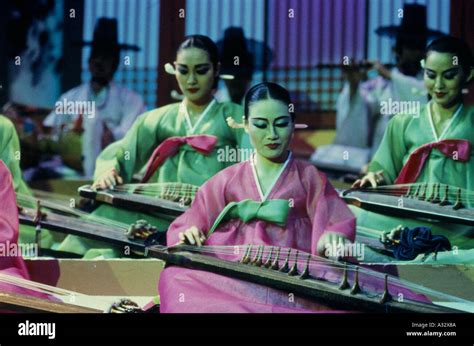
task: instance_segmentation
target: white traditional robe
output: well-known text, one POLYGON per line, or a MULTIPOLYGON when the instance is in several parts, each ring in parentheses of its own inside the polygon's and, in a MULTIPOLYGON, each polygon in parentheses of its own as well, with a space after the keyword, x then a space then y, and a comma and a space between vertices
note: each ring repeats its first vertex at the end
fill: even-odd
POLYGON ((88 83, 83 84, 64 93, 59 99, 54 110, 48 116, 44 122, 45 126, 53 127, 56 134, 59 135, 63 126, 65 127, 64 131, 71 129, 80 114, 70 114, 67 108, 68 102, 95 101, 94 114, 83 114, 83 125, 84 131, 82 139, 82 148, 84 173, 86 177, 92 177, 95 167, 95 162, 97 157, 103 149, 101 142, 104 124, 112 131, 115 140, 121 139, 131 127, 138 115, 142 114, 145 110, 145 105, 141 96, 126 88, 117 85, 111 81, 108 87, 102 90, 98 95, 94 95, 88 83), (66 106, 66 110, 57 112, 59 106, 66 106))
POLYGON ((350 89, 348 81, 345 83, 337 101, 336 130, 336 137, 334 143, 349 146, 364 148, 370 148, 373 155, 380 144, 389 120, 397 113, 395 108, 395 114, 381 114, 382 106, 394 101, 417 101, 422 105, 426 103, 427 99, 427 92, 424 86, 421 75, 417 78, 404 75, 396 67, 392 71, 392 77, 390 81, 380 76, 360 84, 352 99, 350 96, 350 89))

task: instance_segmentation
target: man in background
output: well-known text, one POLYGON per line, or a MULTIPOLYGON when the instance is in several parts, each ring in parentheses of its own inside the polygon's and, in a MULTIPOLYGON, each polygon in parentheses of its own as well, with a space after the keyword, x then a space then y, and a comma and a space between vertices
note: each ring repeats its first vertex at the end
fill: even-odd
POLYGON ((366 73, 366 67, 349 66, 345 71, 346 81, 337 103, 336 132, 335 144, 339 144, 364 148, 370 148, 370 157, 375 152, 381 141, 389 120, 395 115, 390 112, 381 112, 383 102, 415 101, 424 104, 427 100, 427 94, 423 82, 423 74, 420 64, 428 39, 442 34, 427 28, 426 17, 426 7, 418 4, 405 4, 403 10, 403 18, 400 26, 381 27, 375 32, 379 35, 395 38, 395 45, 393 50, 396 58, 396 66, 390 70, 378 61, 369 62, 369 68, 378 71, 378 76, 362 83, 366 73))
MULTIPOLYGON (((391 69, 376 61, 349 64, 343 68, 343 74, 345 78, 344 86, 337 100, 336 119, 336 136, 332 145, 318 147, 311 159, 316 165, 322 168, 330 168, 343 172, 356 173, 363 171, 380 144, 389 120, 399 112, 396 107, 383 107, 383 105, 400 105, 402 101, 422 105, 428 101, 427 95, 423 81, 423 72, 420 64, 428 40, 443 33, 427 28, 426 7, 418 4, 404 4, 402 22, 399 26, 380 27, 376 30, 377 34, 395 39, 393 50, 396 60, 396 65, 391 69), (374 70, 379 74, 374 78, 367 80, 367 70, 374 70)), ((417 113, 408 111, 407 115, 417 113)))
POLYGON ((63 162, 83 172, 85 177, 92 177, 95 167, 95 161, 100 152, 109 144, 123 137, 138 116, 145 111, 144 101, 139 95, 128 89, 117 85, 113 81, 114 75, 118 68, 120 60, 120 51, 125 50, 138 50, 138 47, 118 43, 116 19, 100 18, 95 28, 92 42, 84 42, 84 45, 91 45, 91 52, 89 60, 90 81, 68 91, 59 98, 55 108, 44 121, 44 125, 53 128, 54 137, 59 143, 59 149, 63 151, 63 162), (69 147, 69 153, 64 153, 65 146, 69 147))

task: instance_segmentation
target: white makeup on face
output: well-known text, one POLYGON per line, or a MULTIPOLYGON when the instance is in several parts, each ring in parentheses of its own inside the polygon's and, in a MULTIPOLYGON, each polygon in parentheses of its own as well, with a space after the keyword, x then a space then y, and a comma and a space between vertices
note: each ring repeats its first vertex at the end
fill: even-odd
POLYGON ((424 81, 427 89, 434 102, 443 107, 448 107, 459 100, 462 90, 465 78, 461 66, 453 64, 455 60, 453 55, 449 53, 442 53, 434 51, 429 53, 425 61, 424 68, 424 81))
POLYGON ((178 52, 176 63, 175 61, 176 79, 183 94, 190 102, 200 103, 209 100, 212 96, 212 91, 215 75, 214 69, 207 52, 198 48, 186 48, 178 52))
POLYGON ((280 160, 286 155, 293 133, 294 125, 286 105, 278 100, 268 99, 252 103, 249 107, 249 112, 247 128, 252 144, 255 148, 258 154, 270 160, 280 160))

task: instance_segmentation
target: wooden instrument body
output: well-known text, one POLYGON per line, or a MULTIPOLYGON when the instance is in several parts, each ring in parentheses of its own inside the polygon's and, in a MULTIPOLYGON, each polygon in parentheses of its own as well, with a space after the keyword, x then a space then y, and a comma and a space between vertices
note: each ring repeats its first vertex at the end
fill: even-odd
POLYGON ((0 310, 4 309, 11 311, 25 313, 103 313, 102 310, 59 302, 18 294, 0 292, 0 310))
POLYGON ((160 216, 168 219, 173 220, 178 216, 188 209, 187 205, 156 197, 145 196, 141 195, 107 189, 107 190, 93 190, 89 184, 84 186, 80 187, 78 191, 80 196, 99 202, 127 209, 131 209, 146 213, 156 213, 160 216))
MULTIPOLYGON (((54 213, 45 213, 40 222, 40 226, 44 227, 50 230, 73 235, 84 237, 95 240, 108 242, 113 245, 122 246, 122 247, 127 246, 133 251, 143 253, 145 249, 144 241, 138 240, 130 240, 125 234, 124 230, 112 226, 102 225, 85 220, 69 216, 54 213)), ((32 226, 37 226, 37 222, 35 219, 37 212, 36 210, 22 207, 19 213, 19 219, 20 223, 32 226)))
POLYGON ((438 202, 432 202, 415 198, 402 193, 398 195, 378 194, 376 189, 364 191, 360 190, 351 190, 339 191, 341 197, 348 203, 364 209, 378 213, 402 217, 429 219, 458 224, 474 226, 474 209, 465 207, 457 209, 453 209, 454 201, 446 205, 442 205, 438 202))
POLYGON ((401 303, 393 299, 383 300, 382 294, 370 295, 362 293, 351 293, 350 289, 342 289, 333 283, 315 278, 302 275, 290 275, 284 272, 250 264, 246 264, 224 260, 217 258, 187 251, 182 251, 179 246, 170 249, 160 246, 154 246, 147 249, 147 256, 158 258, 170 264, 181 266, 186 268, 203 270, 234 278, 248 281, 285 291, 295 293, 336 309, 350 310, 366 312, 409 312, 424 313, 459 312, 459 310, 413 301, 405 300, 401 303))

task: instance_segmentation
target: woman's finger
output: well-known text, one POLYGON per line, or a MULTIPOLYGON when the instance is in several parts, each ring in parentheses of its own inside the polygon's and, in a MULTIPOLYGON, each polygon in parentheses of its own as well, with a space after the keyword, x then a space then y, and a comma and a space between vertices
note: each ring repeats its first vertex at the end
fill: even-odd
POLYGON ((123 184, 123 180, 121 176, 117 174, 116 175, 117 179, 117 183, 121 185, 123 184))
POLYGON ((200 236, 197 234, 193 233, 193 236, 195 241, 197 245, 198 246, 202 246, 202 244, 200 236))
POLYGON ((179 232, 178 234, 178 238, 179 240, 176 244, 176 245, 180 245, 185 243, 185 237, 183 232, 179 232))
POLYGON ((375 188, 377 187, 377 183, 375 179, 375 176, 373 174, 369 174, 371 175, 367 175, 369 176, 367 177, 372 187, 375 188))
POLYGON ((107 177, 106 176, 103 180, 104 184, 106 188, 109 188, 110 182, 109 178, 107 177))
POLYGON ((112 189, 116 184, 116 181, 115 174, 113 174, 109 176, 109 181, 110 181, 112 185, 112 189))
POLYGON ((191 232, 198 246, 202 246, 200 231, 196 227, 192 227, 191 230, 191 232))
POLYGON ((360 184, 359 188, 360 186, 361 188, 365 186, 366 186, 369 181, 367 176, 366 176, 362 178, 360 184))
POLYGON ((192 234, 193 233, 187 232, 184 233, 184 234, 186 238, 186 241, 191 245, 195 245, 196 243, 192 234))

